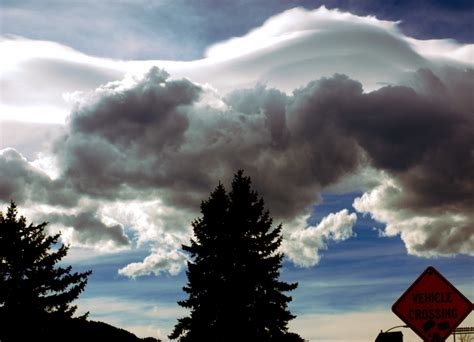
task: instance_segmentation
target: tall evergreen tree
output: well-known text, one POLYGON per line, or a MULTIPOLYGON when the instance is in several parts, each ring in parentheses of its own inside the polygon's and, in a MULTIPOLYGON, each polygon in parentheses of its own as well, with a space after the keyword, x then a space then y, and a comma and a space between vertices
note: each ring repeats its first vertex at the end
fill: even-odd
POLYGON ((49 336, 55 325, 61 324, 72 317, 77 307, 71 304, 85 288, 87 278, 92 272, 76 273, 71 273, 71 267, 59 267, 55 265, 67 254, 68 247, 64 245, 58 245, 59 234, 51 236, 44 233, 47 223, 36 225, 26 223, 26 219, 22 216, 18 217, 16 205, 12 202, 5 216, 0 210, 0 327, 0 341, 20 341, 30 339, 33 335, 37 341, 45 336, 49 336))
POLYGON ((178 304, 191 311, 189 316, 179 319, 170 338, 185 341, 199 342, 204 341, 304 341, 296 334, 288 332, 287 322, 295 317, 289 311, 287 305, 292 299, 283 293, 296 289, 297 285, 279 281, 283 255, 277 251, 281 243, 281 225, 272 229, 272 219, 264 207, 264 202, 251 187, 251 180, 240 171, 234 177, 229 195, 221 184, 212 192, 210 198, 201 204, 202 216, 193 222, 194 237, 189 245, 182 248, 190 254, 192 261, 188 262, 188 283, 184 290, 190 297, 178 304))

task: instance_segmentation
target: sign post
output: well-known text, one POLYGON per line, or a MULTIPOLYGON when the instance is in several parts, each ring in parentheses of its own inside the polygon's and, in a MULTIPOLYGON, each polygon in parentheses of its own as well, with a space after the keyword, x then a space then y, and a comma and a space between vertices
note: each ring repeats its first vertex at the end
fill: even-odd
POLYGON ((416 333, 426 342, 433 342, 444 341, 469 314, 473 309, 473 304, 433 267, 428 267, 402 295, 395 303, 392 307, 392 311, 416 333))

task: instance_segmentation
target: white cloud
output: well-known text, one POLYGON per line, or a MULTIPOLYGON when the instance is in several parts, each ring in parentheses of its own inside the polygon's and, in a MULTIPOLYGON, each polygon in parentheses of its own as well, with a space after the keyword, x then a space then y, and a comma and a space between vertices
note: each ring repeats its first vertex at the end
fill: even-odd
POLYGON ((65 126, 59 125, 21 122, 17 121, 0 121, 0 149, 11 148, 21 152, 21 153, 27 160, 32 161, 39 159, 41 156, 51 155, 51 147, 56 139, 65 133, 65 126))
POLYGON ((474 53, 474 44, 464 45, 460 44, 453 40, 449 39, 418 40, 413 38, 405 37, 405 40, 412 46, 415 51, 421 55, 431 58, 435 61, 441 63, 464 63, 472 66, 474 53))
POLYGON ((468 51, 474 50, 474 45, 462 45, 450 40, 439 40, 423 41, 407 37, 398 30, 398 23, 380 20, 373 17, 365 17, 328 9, 323 7, 312 11, 301 8, 291 9, 270 18, 261 26, 240 37, 233 38, 216 44, 208 48, 206 58, 199 67, 191 62, 184 69, 181 64, 169 69, 172 75, 186 76, 198 82, 209 82, 223 92, 236 87, 249 86, 257 82, 262 82, 288 92, 307 83, 313 79, 330 76, 335 73, 343 73, 362 82, 365 90, 375 90, 386 84, 397 84, 402 73, 425 67, 436 67, 447 64, 451 65, 472 66, 474 61, 468 51), (232 80, 231 87, 228 80, 232 80))
POLYGON ((353 206, 358 212, 369 214, 376 220, 387 225, 382 231, 383 236, 395 236, 400 235, 409 254, 425 257, 430 257, 440 255, 446 255, 463 254, 474 255, 474 236, 472 232, 472 213, 456 211, 456 207, 448 208, 444 211, 428 212, 424 213, 422 208, 409 207, 410 195, 408 190, 403 188, 395 179, 386 176, 383 183, 354 200, 353 206))
POLYGON ((153 274, 158 275, 162 273, 167 273, 171 275, 177 275, 186 265, 187 260, 185 255, 179 251, 181 245, 188 242, 191 234, 190 222, 192 221, 192 216, 187 210, 181 210, 165 205, 161 200, 154 200, 146 201, 134 200, 132 201, 120 201, 110 202, 101 206, 100 212, 108 219, 122 224, 135 232, 137 247, 139 247, 145 243, 151 243, 153 247, 150 254, 143 261, 131 263, 119 270, 119 274, 131 277, 153 274))
POLYGON ((117 222, 127 227, 136 233, 136 242, 138 247, 147 242, 160 241, 160 244, 178 248, 182 243, 186 242, 187 238, 190 234, 191 230, 190 224, 193 216, 184 210, 180 210, 164 204, 162 200, 157 199, 155 200, 139 200, 119 201, 109 202, 102 205, 99 209, 103 216, 109 219, 117 222))
POLYGON ((119 274, 130 277, 134 277, 153 274, 158 275, 162 273, 168 273, 171 275, 176 275, 186 266, 187 258, 183 253, 175 249, 171 250, 155 248, 150 255, 145 258, 142 262, 138 262, 132 263, 119 270, 119 274))
POLYGON ((55 124, 63 124, 68 112, 67 108, 61 108, 54 105, 49 105, 46 100, 44 105, 40 104, 35 106, 13 105, 0 104, 0 120, 5 121, 12 121, 33 122, 55 124))
POLYGON ((2 68, 18 68, 20 64, 33 58, 44 58, 75 62, 106 67, 110 65, 110 60, 88 56, 73 49, 54 42, 37 40, 33 40, 17 36, 5 36, 0 39, 2 50, 2 54, 4 63, 2 63, 2 68))
POLYGON ((464 45, 448 40, 435 40, 425 41, 409 38, 398 30, 397 23, 330 10, 323 7, 312 11, 299 8, 291 9, 270 18, 261 26, 244 35, 214 45, 208 48, 207 58, 186 62, 152 60, 144 61, 123 61, 89 56, 57 43, 8 36, 0 38, 0 48, 2 52, 2 94, 0 106, 0 120, 11 119, 29 121, 63 123, 72 106, 63 97, 76 91, 89 91, 104 83, 122 78, 126 74, 142 74, 154 65, 164 68, 175 78, 186 77, 203 84, 209 83, 223 93, 236 88, 251 86, 260 81, 288 92, 314 79, 331 76, 335 73, 343 73, 362 82, 366 90, 374 90, 385 84, 398 83, 401 74, 424 67, 436 68, 446 64, 464 67, 473 65, 472 56, 474 45, 464 45), (38 115, 38 110, 42 111, 45 115, 38 115))
POLYGON ((0 49, 2 53, 2 64, 0 68, 1 77, 0 82, 2 91, 0 98, 0 121, 9 120, 32 122, 64 124, 67 117, 74 104, 74 98, 71 94, 90 91, 106 83, 121 79, 127 75, 140 74, 159 61, 142 62, 124 61, 89 56, 64 45, 53 42, 29 39, 16 36, 0 36, 0 49))
POLYGON ((37 159, 33 160, 30 164, 39 170, 40 170, 49 176, 51 180, 57 180, 60 174, 60 169, 56 157, 52 154, 48 154, 40 152, 37 159))
POLYGON ((289 224, 290 233, 286 237, 283 243, 282 248, 290 260, 297 265, 303 267, 308 267, 313 266, 319 263, 320 259, 319 251, 326 249, 329 241, 343 241, 348 239, 354 235, 352 228, 358 218, 355 213, 349 214, 348 210, 344 209, 336 213, 332 213, 322 219, 320 223, 316 226, 307 226, 306 222, 308 217, 301 217, 289 224))
POLYGON ((289 40, 294 40, 314 32, 323 31, 341 30, 337 26, 343 24, 349 24, 378 28, 386 30, 393 33, 398 33, 396 23, 387 21, 378 20, 373 17, 363 17, 341 12, 337 10, 328 10, 324 6, 316 10, 310 11, 300 7, 287 10, 266 20, 264 24, 241 37, 231 39, 214 45, 208 48, 206 54, 207 58, 233 58, 254 52, 283 43, 289 40))

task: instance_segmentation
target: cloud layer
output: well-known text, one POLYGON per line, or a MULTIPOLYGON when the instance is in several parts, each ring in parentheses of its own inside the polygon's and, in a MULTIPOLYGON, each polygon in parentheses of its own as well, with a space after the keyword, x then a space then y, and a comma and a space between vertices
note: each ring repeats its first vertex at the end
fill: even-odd
POLYGON ((373 17, 358 16, 322 7, 311 11, 300 8, 289 9, 268 19, 260 26, 240 37, 236 37, 209 47, 205 58, 186 62, 154 60, 126 61, 88 56, 58 43, 28 39, 16 36, 0 36, 0 47, 2 51, 1 80, 0 119, 63 123, 72 107, 73 94, 78 91, 91 91, 102 84, 122 78, 126 74, 141 75, 154 65, 164 68, 175 78, 187 77, 195 82, 211 84, 222 93, 241 88, 246 88, 260 82, 289 93, 295 88, 305 86, 309 81, 342 73, 360 81, 366 90, 374 90, 388 84, 398 84, 403 74, 422 68, 436 69, 443 65, 472 67, 473 44, 461 45, 452 40, 417 40, 404 35, 399 31, 397 22, 379 20, 373 17))
MULTIPOLYGON (((384 173, 386 180, 354 202, 358 211, 371 213, 376 219, 387 224, 387 234, 401 234, 410 253, 428 255, 472 252, 472 235, 469 228, 473 221, 472 207, 474 127, 471 106, 464 94, 452 90, 460 83, 472 82, 472 71, 447 70, 452 84, 445 82, 429 70, 422 70, 412 75, 420 91, 403 86, 387 87, 365 94, 360 83, 341 74, 311 82, 305 87, 294 91, 292 96, 262 86, 233 92, 224 98, 187 80, 167 80, 167 73, 157 68, 153 68, 133 85, 116 82, 100 88, 74 110, 70 118, 69 132, 57 142, 56 149, 62 174, 58 179, 49 181, 12 150, 7 150, 4 164, 19 171, 10 171, 22 185, 28 184, 40 190, 31 192, 30 201, 43 188, 63 183, 74 190, 73 195, 103 200, 161 197, 167 206, 196 211, 200 199, 205 198, 218 179, 226 180, 237 168, 246 169, 276 218, 288 220, 303 214, 316 202, 321 191, 364 167, 371 167, 384 173)), ((310 242, 313 230, 321 238, 327 238, 324 228, 309 229, 294 235, 306 247, 322 248, 310 242)), ((55 194, 63 195, 65 186, 47 193, 46 203, 55 205, 55 194)), ((334 228, 347 227, 354 218, 345 213, 346 225, 334 223, 334 228)), ((161 257, 155 257, 144 263, 160 264, 161 257)), ((21 194, 30 188, 18 185, 17 192, 21 194)), ((5 186, 2 193, 9 195, 14 193, 5 186)), ((316 261, 297 261, 302 264, 312 264, 316 261)))
MULTIPOLYGON (((275 218, 285 222, 286 252, 297 265, 310 266, 319 262, 318 250, 326 248, 329 240, 342 241, 352 236, 356 214, 343 211, 330 215, 315 227, 290 223, 308 214, 322 192, 345 185, 345 191, 366 191, 354 204, 354 208, 386 224, 384 235, 401 235, 409 253, 424 256, 474 253, 473 217, 474 197, 474 106, 470 90, 474 89, 474 72, 466 58, 473 47, 443 41, 425 42, 412 40, 400 34, 394 23, 322 9, 311 12, 295 8, 273 18, 245 36, 209 48, 207 59, 186 63, 167 63, 168 72, 155 66, 148 68, 151 63, 113 62, 81 56, 81 66, 94 65, 101 70, 107 65, 121 74, 128 67, 135 67, 136 73, 87 91, 70 95, 72 106, 65 133, 55 142, 51 157, 56 164, 55 177, 50 175, 40 162, 32 164, 14 149, 4 149, 0 155, 0 200, 13 200, 30 205, 37 203, 47 206, 55 224, 74 228, 77 243, 94 245, 94 241, 111 241, 116 248, 129 247, 131 242, 124 232, 127 228, 135 233, 138 243, 156 241, 148 258, 122 268, 121 273, 130 276, 164 272, 177 273, 185 260, 177 249, 190 235, 188 219, 196 215, 200 201, 206 198, 219 179, 226 184, 237 169, 245 169, 275 218), (452 56, 440 47, 450 47, 452 56)), ((90 86, 116 76, 87 76, 76 80, 90 86)), ((63 67, 47 55, 49 66, 63 67)), ((66 58, 79 58, 73 50, 66 58)))

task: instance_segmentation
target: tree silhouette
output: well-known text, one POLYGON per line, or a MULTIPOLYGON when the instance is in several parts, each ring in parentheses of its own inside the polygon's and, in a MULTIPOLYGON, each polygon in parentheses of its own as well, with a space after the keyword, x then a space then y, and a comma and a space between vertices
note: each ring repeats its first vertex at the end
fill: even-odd
POLYGON ((27 224, 24 216, 17 217, 18 213, 16 205, 12 202, 5 216, 0 210, 0 341, 42 340, 42 337, 49 336, 54 328, 72 317, 77 307, 71 304, 84 289, 91 271, 80 273, 71 273, 71 267, 60 267, 55 265, 67 254, 68 247, 64 245, 58 245, 59 234, 51 236, 44 233, 47 222, 37 225, 27 224))
POLYGON ((191 311, 189 316, 180 319, 169 338, 186 341, 304 341, 296 334, 288 332, 287 322, 295 317, 289 312, 287 305, 292 299, 283 292, 294 290, 298 284, 289 284, 278 280, 282 263, 283 255, 277 251, 282 241, 281 232, 282 226, 272 228, 272 219, 264 207, 264 202, 251 187, 251 179, 243 176, 243 171, 239 171, 234 177, 231 191, 228 195, 222 184, 218 185, 208 200, 202 202, 201 207, 202 216, 193 222, 194 237, 189 246, 182 246, 190 254, 192 261, 188 262, 188 284, 182 289, 190 296, 177 304, 191 311))

